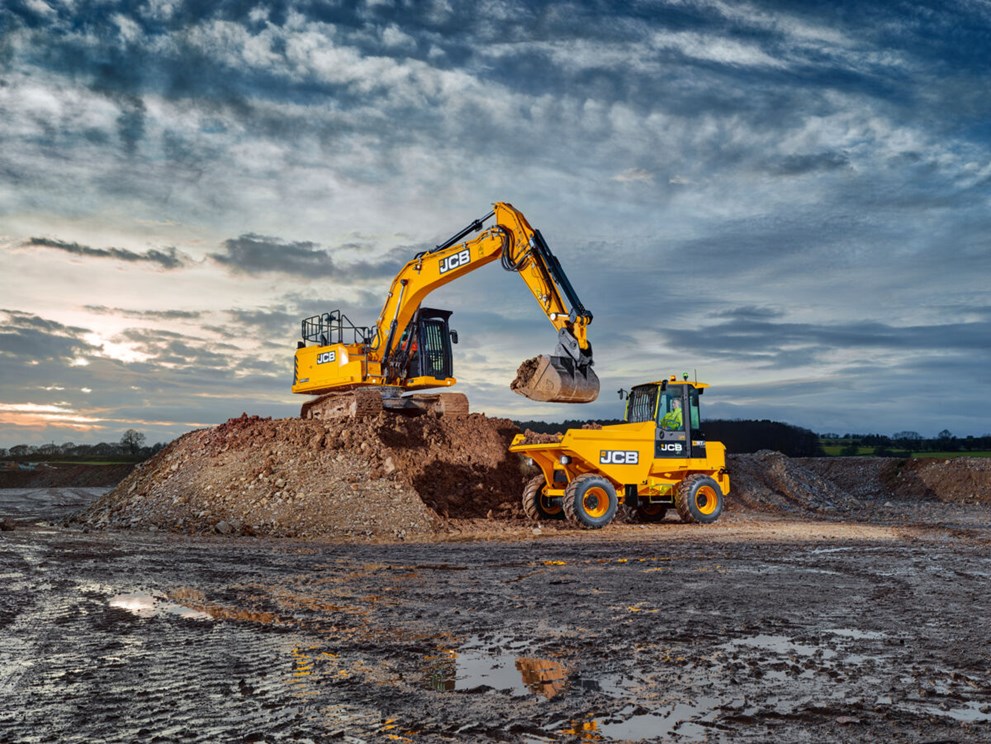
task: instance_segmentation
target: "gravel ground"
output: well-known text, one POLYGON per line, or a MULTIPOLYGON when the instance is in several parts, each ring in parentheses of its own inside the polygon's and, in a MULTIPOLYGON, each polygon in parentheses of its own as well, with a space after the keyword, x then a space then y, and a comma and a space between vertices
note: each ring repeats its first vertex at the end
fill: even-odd
POLYGON ((0 493, 0 514, 17 513, 0 537, 0 742, 262 741, 565 742, 660 741, 991 741, 991 677, 988 673, 991 557, 988 506, 923 501, 874 503, 872 523, 808 510, 796 516, 732 510, 713 526, 617 524, 596 533, 508 522, 501 530, 485 532, 486 519, 451 527, 443 542, 363 544, 228 535, 189 536, 139 530, 93 531, 57 526, 66 513, 100 492, 48 490, 0 493))

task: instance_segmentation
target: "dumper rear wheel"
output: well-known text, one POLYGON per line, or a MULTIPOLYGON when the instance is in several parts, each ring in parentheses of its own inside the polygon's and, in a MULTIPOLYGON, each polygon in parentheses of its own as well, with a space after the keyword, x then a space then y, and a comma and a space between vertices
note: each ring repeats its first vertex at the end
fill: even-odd
POLYGON ((570 522, 592 530, 607 526, 615 517, 618 506, 618 499, 615 489, 607 479, 597 474, 589 473, 577 477, 566 488, 563 500, 563 508, 566 519, 570 522))
POLYGON ((723 509, 723 495, 719 485, 715 480, 702 474, 692 474, 685 478, 677 487, 675 495, 675 502, 677 510, 683 522, 690 523, 710 524, 718 519, 723 509))
POLYGON ((538 475, 531 479, 524 489, 522 501, 524 513, 530 521, 538 521, 542 519, 560 519, 564 516, 562 506, 558 503, 552 503, 551 499, 544 494, 546 483, 543 475, 538 475))

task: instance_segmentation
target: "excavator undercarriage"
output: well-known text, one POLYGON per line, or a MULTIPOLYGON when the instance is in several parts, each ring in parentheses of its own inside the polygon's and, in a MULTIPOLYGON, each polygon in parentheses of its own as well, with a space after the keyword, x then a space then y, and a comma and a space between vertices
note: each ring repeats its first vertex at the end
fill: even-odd
POLYGON ((391 394, 375 388, 369 388, 325 394, 307 402, 301 408, 300 417, 306 419, 367 418, 376 416, 384 410, 402 415, 415 416, 431 413, 440 416, 463 416, 469 414, 469 403, 467 397, 460 393, 417 393, 405 395, 391 394))

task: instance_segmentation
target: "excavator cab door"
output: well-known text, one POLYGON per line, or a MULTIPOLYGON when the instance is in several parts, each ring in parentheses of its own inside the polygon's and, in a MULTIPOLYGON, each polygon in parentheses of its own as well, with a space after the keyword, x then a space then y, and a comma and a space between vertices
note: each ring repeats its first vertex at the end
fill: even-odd
POLYGON ((416 341, 411 352, 408 377, 431 377, 439 379, 446 379, 453 376, 453 363, 449 319, 451 311, 428 308, 419 308, 415 321, 416 341))

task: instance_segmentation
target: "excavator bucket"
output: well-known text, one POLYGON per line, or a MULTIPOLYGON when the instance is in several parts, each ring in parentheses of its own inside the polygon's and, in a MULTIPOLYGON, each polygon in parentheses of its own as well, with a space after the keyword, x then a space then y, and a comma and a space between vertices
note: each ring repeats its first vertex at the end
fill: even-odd
POLYGON ((532 400, 543 402, 578 403, 592 402, 597 398, 600 387, 599 380, 590 365, 580 367, 569 357, 541 355, 523 362, 518 369, 516 377, 510 386, 513 391, 532 400))

